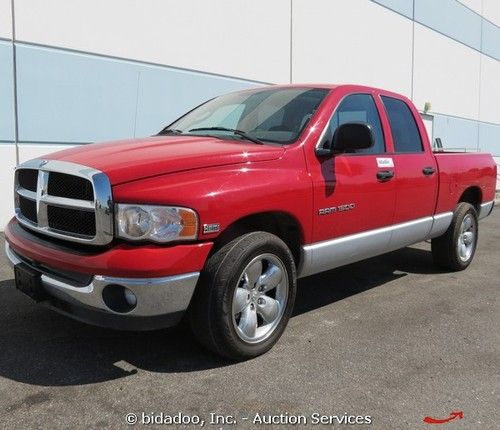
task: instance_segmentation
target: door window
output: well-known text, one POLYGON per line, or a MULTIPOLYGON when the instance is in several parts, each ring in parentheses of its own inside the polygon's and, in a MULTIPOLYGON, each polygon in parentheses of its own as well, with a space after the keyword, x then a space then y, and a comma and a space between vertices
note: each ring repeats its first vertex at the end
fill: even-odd
POLYGON ((344 98, 332 116, 329 123, 327 132, 321 147, 328 147, 332 142, 334 134, 338 127, 344 123, 353 122, 362 122, 371 126, 372 131, 375 141, 373 147, 365 149, 354 150, 355 153, 368 154, 377 154, 385 152, 385 144, 380 119, 376 105, 371 95, 365 94, 353 94, 344 98))

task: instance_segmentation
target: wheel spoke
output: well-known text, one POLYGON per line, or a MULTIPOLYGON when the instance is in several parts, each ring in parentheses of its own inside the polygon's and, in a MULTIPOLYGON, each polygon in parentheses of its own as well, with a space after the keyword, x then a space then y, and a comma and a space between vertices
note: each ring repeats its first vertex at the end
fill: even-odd
POLYGON ((257 312, 262 316, 263 320, 267 323, 272 323, 277 317, 279 313, 279 302, 271 297, 266 296, 262 296, 259 300, 257 307, 257 312))
POLYGON ((240 281, 239 286, 239 287, 248 290, 252 288, 249 285, 248 279, 246 275, 244 273, 240 281))
POLYGON ((273 289, 277 287, 281 281, 283 276, 282 270, 278 267, 272 264, 266 271, 259 279, 259 284, 264 287, 263 291, 268 291, 273 289))
POLYGON ((237 314, 243 311, 246 306, 248 305, 249 301, 248 297, 249 293, 248 292, 245 288, 239 287, 236 290, 235 296, 233 302, 233 314, 237 314))
POLYGON ((258 343, 267 338, 276 330, 280 328, 279 324, 284 315, 289 292, 289 284, 288 273, 282 260, 277 256, 271 253, 264 253, 253 257, 242 270, 237 284, 233 291, 231 310, 233 327, 241 340, 247 343, 258 343), (267 291, 271 291, 269 297, 267 291))
POLYGON ((257 328, 257 313, 255 307, 247 306, 242 313, 240 321, 238 326, 243 333, 247 336, 251 338, 255 336, 257 328))
POLYGON ((467 216, 463 221, 463 230, 464 232, 469 230, 472 226, 472 220, 470 216, 467 216))
POLYGON ((464 259, 467 257, 467 248, 465 244, 463 243, 461 243, 459 247, 459 252, 461 257, 464 259))
POLYGON ((261 260, 257 260, 251 264, 246 270, 245 274, 246 274, 248 280, 249 288, 253 288, 253 287, 257 282, 262 273, 262 262, 261 260))

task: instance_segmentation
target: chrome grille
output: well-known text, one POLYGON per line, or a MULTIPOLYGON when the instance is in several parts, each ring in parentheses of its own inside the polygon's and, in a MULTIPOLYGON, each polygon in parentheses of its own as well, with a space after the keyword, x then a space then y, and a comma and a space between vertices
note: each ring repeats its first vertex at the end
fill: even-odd
POLYGON ((15 180, 15 203, 16 217, 22 225, 28 228, 50 236, 71 241, 89 244, 102 245, 109 243, 113 237, 113 220, 111 188, 108 178, 104 173, 88 167, 73 163, 54 160, 45 160, 35 159, 22 164, 16 169, 15 180))
POLYGON ((93 201, 94 199, 92 184, 89 180, 79 177, 56 172, 50 172, 49 175, 47 193, 50 195, 69 198, 93 201))
POLYGON ((20 196, 19 199, 19 209, 23 216, 27 218, 31 222, 35 223, 37 222, 37 218, 36 201, 20 196))
POLYGON ((38 170, 32 169, 23 169, 22 171, 22 175, 20 174, 18 180, 19 178, 19 186, 27 190, 36 192, 37 187, 38 175, 38 170))
POLYGON ((63 231, 85 236, 95 236, 96 232, 95 217, 94 213, 92 212, 62 207, 52 206, 47 206, 47 216, 49 227, 55 230, 63 231))

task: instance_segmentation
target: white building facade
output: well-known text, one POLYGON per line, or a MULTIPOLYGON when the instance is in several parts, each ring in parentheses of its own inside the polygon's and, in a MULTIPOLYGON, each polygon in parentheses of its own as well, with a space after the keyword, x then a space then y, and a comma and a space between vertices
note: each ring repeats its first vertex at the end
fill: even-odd
POLYGON ((151 135, 192 107, 218 94, 264 84, 281 83, 356 83, 386 88, 407 95, 425 115, 426 124, 433 138, 440 137, 446 148, 491 152, 500 160, 500 0, 99 0, 0 0, 0 198, 0 229, 13 214, 13 169, 18 163, 67 147, 105 140, 151 135))

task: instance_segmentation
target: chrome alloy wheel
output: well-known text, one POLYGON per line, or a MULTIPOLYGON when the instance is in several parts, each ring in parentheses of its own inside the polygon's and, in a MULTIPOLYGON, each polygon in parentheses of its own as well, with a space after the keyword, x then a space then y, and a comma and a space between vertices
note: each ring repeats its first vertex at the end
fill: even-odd
POLYGON ((464 218, 461 224, 460 231, 458 238, 457 247, 459 257, 461 261, 465 262, 469 260, 474 250, 475 245, 476 241, 476 223, 474 218, 469 212, 464 218))
POLYGON ((282 318, 287 303, 289 282, 287 272, 283 263, 278 257, 272 254, 265 253, 257 256, 250 261, 243 271, 234 292, 232 306, 232 321, 236 332, 241 339, 248 343, 258 343, 268 338, 275 330, 282 318))

